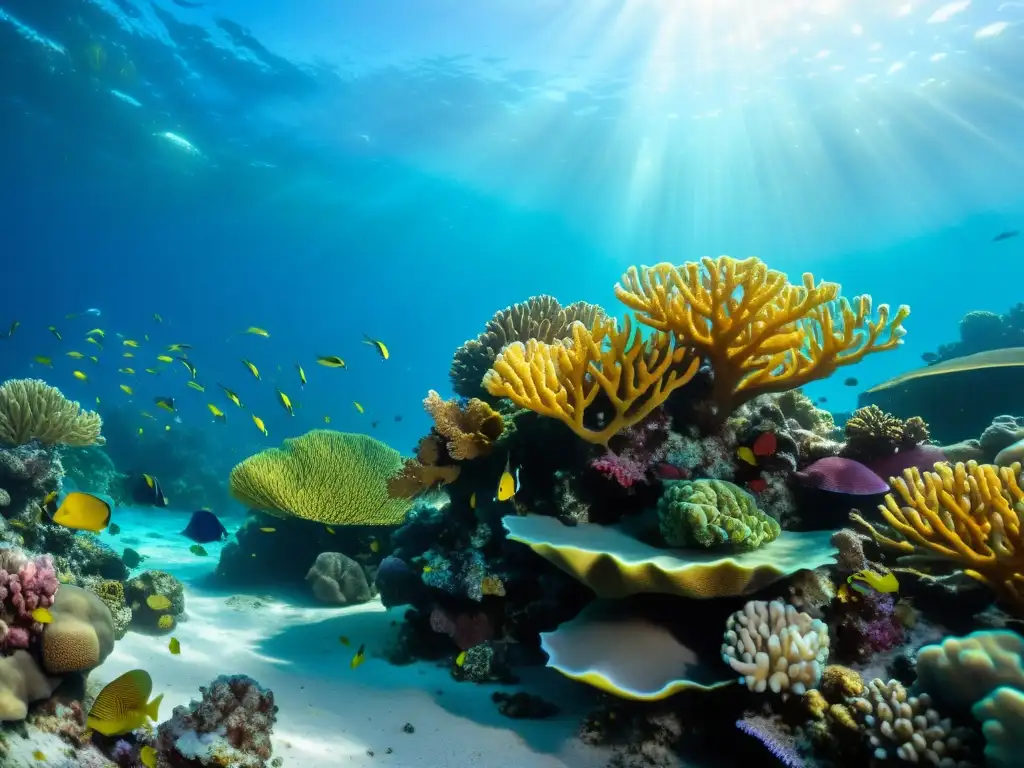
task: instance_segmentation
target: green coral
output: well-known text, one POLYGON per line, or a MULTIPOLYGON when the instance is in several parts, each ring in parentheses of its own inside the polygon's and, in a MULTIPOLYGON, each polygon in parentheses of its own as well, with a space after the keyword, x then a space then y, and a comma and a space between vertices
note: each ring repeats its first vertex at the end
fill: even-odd
POLYGON ((666 544, 676 547, 711 547, 727 544, 746 550, 752 550, 776 539, 782 533, 778 522, 757 508, 754 498, 740 487, 726 481, 714 480, 670 481, 657 505, 661 532, 666 544))

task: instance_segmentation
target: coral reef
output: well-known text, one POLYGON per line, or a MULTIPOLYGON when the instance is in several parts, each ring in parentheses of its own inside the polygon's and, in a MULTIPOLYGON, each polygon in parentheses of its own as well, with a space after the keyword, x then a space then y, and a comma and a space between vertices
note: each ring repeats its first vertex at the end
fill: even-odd
POLYGON ((84 410, 78 403, 67 400, 59 390, 38 379, 12 379, 0 385, 0 445, 19 446, 35 441, 45 444, 59 444, 79 446, 102 444, 104 440, 101 435, 102 420, 97 413, 84 410))
POLYGON ((269 765, 273 750, 270 739, 277 713, 273 693, 245 675, 222 675, 206 686, 200 687, 201 700, 192 700, 189 706, 175 707, 171 719, 158 726, 155 745, 158 755, 157 768, 172 768, 183 765, 200 766, 231 766, 235 768, 265 768, 269 765))
POLYGON ((40 504, 47 495, 56 490, 64 471, 59 455, 54 448, 32 445, 25 445, 12 448, 0 448, 0 503, 0 513, 6 520, 18 521, 21 532, 29 532, 40 515, 40 504))
POLYGON ((668 482, 658 505, 661 533, 668 546, 678 547, 731 545, 741 549, 755 549, 776 539, 781 533, 779 523, 759 510, 753 497, 732 483, 714 480, 668 482))
POLYGON ((131 626, 139 630, 152 632, 173 628, 160 625, 161 616, 170 616, 177 620, 185 613, 184 589, 180 582, 171 574, 163 571, 148 570, 127 581, 124 586, 124 599, 132 613, 131 626), (169 603, 168 608, 154 609, 149 604, 149 599, 156 596, 165 597, 169 603))

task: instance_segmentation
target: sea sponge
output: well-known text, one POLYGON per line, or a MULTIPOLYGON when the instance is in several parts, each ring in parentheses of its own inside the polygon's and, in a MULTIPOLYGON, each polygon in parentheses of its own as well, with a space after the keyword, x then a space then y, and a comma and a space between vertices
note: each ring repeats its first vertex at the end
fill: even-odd
POLYGON ((812 275, 804 273, 802 285, 790 285, 785 273, 770 269, 756 257, 741 260, 723 256, 675 266, 665 262, 652 267, 630 268, 615 287, 616 296, 636 313, 637 320, 659 332, 676 335, 680 344, 694 348, 709 363, 714 372, 713 396, 721 420, 743 403, 761 394, 789 390, 829 376, 838 368, 861 361, 867 354, 897 348, 904 334, 903 323, 911 310, 902 305, 891 318, 888 305, 879 305, 877 321, 872 319, 872 297, 863 294, 850 301, 839 296, 840 285, 826 282, 815 283, 812 275))
POLYGON ((969 744, 971 737, 970 729, 954 727, 950 719, 943 719, 931 705, 931 698, 926 694, 910 696, 904 686, 896 680, 885 682, 877 678, 868 682, 862 695, 851 699, 850 706, 865 732, 874 751, 874 757, 880 761, 897 759, 907 762, 943 766, 971 765, 969 744))
POLYGON ((424 408, 433 418, 435 431, 445 439, 447 451, 451 458, 460 461, 469 460, 488 455, 504 429, 503 417, 487 403, 474 397, 463 404, 453 399, 445 401, 435 390, 430 390, 423 402, 424 408))
POLYGON ((559 519, 538 515, 510 515, 501 519, 510 539, 526 544, 537 553, 593 590, 599 597, 618 598, 644 593, 658 593, 705 599, 750 594, 803 569, 812 570, 832 563, 835 552, 829 541, 829 531, 795 532, 787 531, 776 540, 758 549, 736 553, 725 553, 715 550, 687 551, 658 548, 634 538, 617 527, 586 523, 567 527, 559 519))
POLYGON ((12 655, 0 658, 0 721, 20 721, 26 719, 29 704, 49 697, 60 681, 48 679, 31 655, 26 650, 17 650, 12 655))
POLYGON ((790 693, 799 695, 817 686, 821 678, 823 666, 828 658, 830 645, 828 627, 824 622, 780 601, 749 601, 743 609, 732 614, 727 621, 722 651, 722 659, 741 675, 741 679, 751 691, 762 692, 769 689, 786 697, 790 693))
POLYGON ((553 296, 540 295, 498 311, 486 325, 485 330, 474 340, 467 341, 456 351, 451 365, 450 376, 455 393, 466 398, 487 398, 488 394, 482 385, 483 377, 504 347, 515 342, 526 342, 532 338, 545 343, 571 338, 571 327, 577 320, 589 328, 606 314, 600 307, 579 301, 563 308, 553 296))
POLYGON ((779 523, 758 509, 752 495, 730 482, 714 480, 668 482, 658 504, 661 535, 669 546, 678 547, 733 545, 740 549, 755 549, 777 538, 781 532, 779 523))
POLYGON ((100 598, 90 590, 67 584, 60 586, 50 611, 54 620, 43 629, 41 649, 42 664, 47 673, 54 675, 91 670, 104 661, 114 647, 114 627, 111 612, 100 598))
POLYGON ((59 390, 38 379, 12 379, 0 386, 0 443, 13 446, 23 445, 35 440, 45 444, 62 444, 74 446, 88 446, 105 443, 101 435, 102 420, 97 412, 83 410, 79 403, 67 400, 59 390))
POLYGON ((284 518, 297 517, 329 525, 396 525, 401 523, 410 507, 409 500, 392 498, 388 493, 387 480, 399 471, 402 465, 400 453, 368 435, 314 429, 301 437, 285 439, 283 449, 273 448, 249 457, 235 467, 230 474, 230 489, 233 496, 245 505, 284 518))

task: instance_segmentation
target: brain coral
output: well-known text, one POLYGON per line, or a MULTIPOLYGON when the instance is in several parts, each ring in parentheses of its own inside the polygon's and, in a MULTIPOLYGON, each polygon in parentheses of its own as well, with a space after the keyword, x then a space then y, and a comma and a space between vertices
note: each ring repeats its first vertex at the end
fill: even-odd
POLYGON ((65 583, 58 591, 51 610, 53 621, 45 627, 42 637, 42 659, 45 670, 52 675, 89 670, 99 665, 113 651, 114 639, 114 627, 111 612, 99 597, 91 591, 65 583))
POLYGON ((402 458, 397 451, 367 435, 323 430, 314 430, 302 436, 285 440, 283 448, 269 449, 245 459, 232 470, 230 477, 230 492, 244 504, 280 517, 296 517, 331 525, 395 525, 401 523, 411 505, 407 499, 393 498, 388 494, 387 480, 402 468, 402 458))

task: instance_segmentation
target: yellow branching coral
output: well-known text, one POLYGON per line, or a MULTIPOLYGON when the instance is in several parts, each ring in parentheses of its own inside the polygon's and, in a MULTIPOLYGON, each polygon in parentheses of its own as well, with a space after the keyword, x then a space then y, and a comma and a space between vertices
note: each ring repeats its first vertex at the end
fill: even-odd
POLYGON ((242 503, 280 517, 296 517, 331 525, 396 525, 401 523, 410 506, 408 500, 392 498, 388 493, 386 481, 402 467, 402 458, 397 451, 367 435, 323 430, 314 430, 297 438, 285 439, 283 448, 266 450, 245 459, 232 470, 230 477, 230 492, 242 503))
POLYGON ((476 398, 472 398, 464 404, 455 399, 444 401, 436 391, 430 390, 423 402, 425 410, 433 417, 436 432, 444 438, 448 454, 457 461, 469 460, 489 454, 495 442, 501 435, 504 429, 503 417, 488 404, 476 398))
POLYGON ((985 584, 1019 614, 1024 613, 1024 538, 1021 531, 1021 516, 1024 512, 1024 492, 1018 482, 1021 466, 1018 462, 1006 468, 970 462, 952 464, 936 463, 933 472, 921 472, 915 468, 906 469, 903 477, 892 480, 893 493, 887 495, 879 508, 887 523, 902 538, 894 538, 880 531, 855 513, 851 518, 869 531, 876 541, 925 563, 943 561, 961 570, 964 574, 985 584))
POLYGON ((724 256, 676 266, 666 263, 627 271, 615 288, 616 296, 637 313, 638 321, 664 333, 678 334, 681 344, 691 346, 712 365, 714 373, 714 396, 723 417, 744 402, 764 393, 786 391, 829 376, 839 367, 856 363, 869 353, 893 349, 900 343, 909 308, 902 306, 891 316, 887 305, 878 306, 877 319, 872 319, 872 301, 866 294, 849 301, 839 296, 839 284, 814 281, 812 274, 804 274, 802 285, 790 285, 784 273, 770 269, 757 257, 740 260, 724 256))
POLYGON ((509 397, 516 405, 565 422, 577 435, 590 442, 604 445, 619 431, 643 420, 675 390, 691 380, 699 368, 699 360, 680 344, 674 334, 656 331, 646 342, 627 316, 621 331, 614 319, 600 318, 589 329, 580 323, 573 324, 571 341, 513 343, 504 349, 484 378, 484 386, 491 395, 509 397), (602 393, 613 411, 602 419, 594 413, 586 420, 587 411, 602 393))
POLYGON ((63 444, 73 446, 88 446, 105 443, 101 435, 102 421, 98 413, 84 410, 78 403, 66 399, 59 390, 38 379, 14 379, 0 385, 0 444, 16 446, 36 440, 46 444, 63 444))

